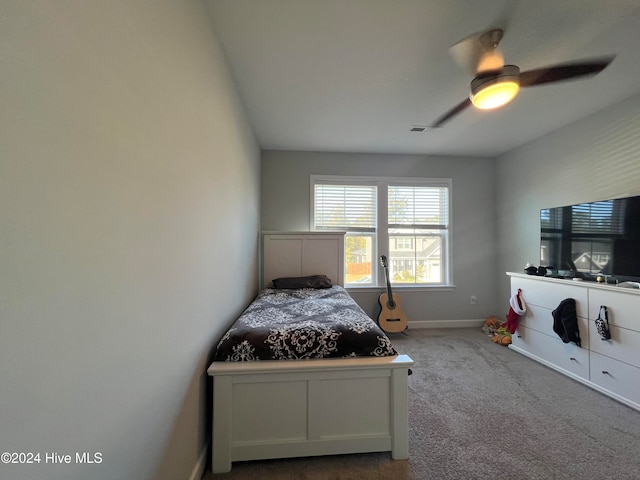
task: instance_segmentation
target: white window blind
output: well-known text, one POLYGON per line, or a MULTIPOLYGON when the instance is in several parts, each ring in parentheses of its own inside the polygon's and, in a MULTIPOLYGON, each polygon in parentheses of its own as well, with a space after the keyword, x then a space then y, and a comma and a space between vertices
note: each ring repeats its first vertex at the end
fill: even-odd
POLYGON ((388 189, 388 196, 389 228, 411 228, 436 229, 443 230, 448 228, 449 217, 448 210, 448 186, 410 186, 390 185, 388 189))
POLYGON ((375 186, 365 185, 350 185, 316 184, 314 194, 314 217, 315 229, 358 231, 375 231, 377 220, 377 190, 375 186))

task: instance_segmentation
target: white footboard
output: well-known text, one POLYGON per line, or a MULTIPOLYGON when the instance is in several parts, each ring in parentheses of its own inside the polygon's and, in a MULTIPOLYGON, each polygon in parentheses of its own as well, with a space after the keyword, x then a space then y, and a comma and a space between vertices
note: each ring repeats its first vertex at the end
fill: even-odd
POLYGON ((212 469, 214 473, 229 472, 233 461, 384 451, 391 451, 394 459, 408 459, 408 370, 414 362, 406 355, 390 357, 289 361, 231 362, 214 362, 207 371, 213 378, 213 414, 212 469))

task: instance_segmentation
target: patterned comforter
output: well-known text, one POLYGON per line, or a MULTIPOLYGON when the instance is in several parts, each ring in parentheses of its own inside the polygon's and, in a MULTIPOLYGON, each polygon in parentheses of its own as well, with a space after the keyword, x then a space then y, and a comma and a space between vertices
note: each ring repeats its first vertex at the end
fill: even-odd
POLYGON ((373 320, 369 318, 342 287, 335 285, 327 289, 306 289, 289 290, 268 288, 263 290, 235 322, 222 338, 217 346, 214 361, 284 360, 338 357, 381 356, 397 355, 388 337, 373 320))

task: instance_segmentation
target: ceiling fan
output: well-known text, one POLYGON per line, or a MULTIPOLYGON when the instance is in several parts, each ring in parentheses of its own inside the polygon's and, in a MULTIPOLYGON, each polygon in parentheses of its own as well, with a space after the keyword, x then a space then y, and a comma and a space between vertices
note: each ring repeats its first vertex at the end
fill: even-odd
POLYGON ((504 33, 503 29, 495 28, 482 33, 470 35, 450 48, 450 52, 456 61, 472 71, 475 76, 470 84, 470 94, 467 98, 436 120, 431 127, 436 128, 441 127, 445 122, 472 105, 480 109, 493 109, 503 106, 515 98, 521 88, 565 81, 597 74, 610 64, 614 56, 595 58, 588 61, 559 64, 522 72, 517 65, 505 65, 503 56, 498 47, 504 33))

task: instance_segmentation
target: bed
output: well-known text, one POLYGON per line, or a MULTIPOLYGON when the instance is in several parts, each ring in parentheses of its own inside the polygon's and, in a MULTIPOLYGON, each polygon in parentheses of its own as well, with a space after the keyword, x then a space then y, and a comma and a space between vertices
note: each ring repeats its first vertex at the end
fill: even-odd
POLYGON ((393 459, 408 459, 408 373, 413 363, 410 357, 395 352, 390 340, 350 297, 344 288, 344 233, 299 232, 263 234, 262 242, 262 291, 221 339, 208 372, 213 378, 213 410, 212 469, 214 473, 228 472, 235 461, 367 452, 390 451, 393 459), (315 288, 276 288, 271 280, 285 278, 295 282, 308 279, 314 274, 315 288), (322 277, 334 280, 327 285, 322 277))

